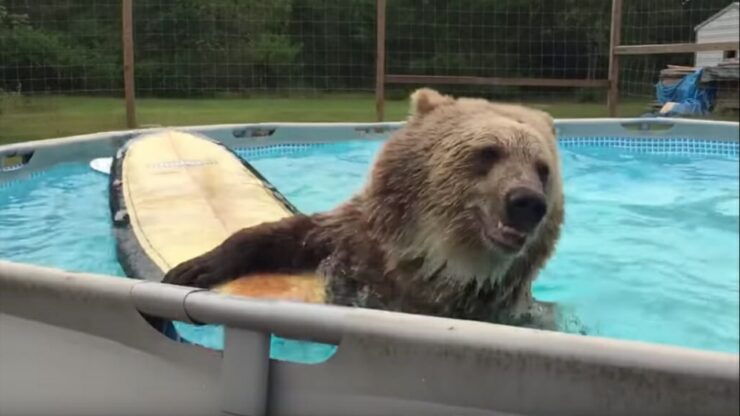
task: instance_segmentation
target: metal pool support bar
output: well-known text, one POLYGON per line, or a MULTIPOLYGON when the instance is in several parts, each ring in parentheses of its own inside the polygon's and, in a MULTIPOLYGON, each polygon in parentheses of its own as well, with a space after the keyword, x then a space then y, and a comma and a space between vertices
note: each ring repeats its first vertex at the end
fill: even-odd
POLYGON ((72 273, 0 261, 0 414, 31 414, 156 414, 301 415, 425 414, 430 415, 629 415, 642 414, 687 415, 736 415, 738 411, 738 356, 463 321, 359 309, 227 297, 206 291, 142 281, 72 273), (226 337, 223 353, 172 341, 150 327, 141 314, 174 320, 225 325, 226 337), (336 354, 323 364, 306 365, 269 360, 269 333, 340 345, 336 354))

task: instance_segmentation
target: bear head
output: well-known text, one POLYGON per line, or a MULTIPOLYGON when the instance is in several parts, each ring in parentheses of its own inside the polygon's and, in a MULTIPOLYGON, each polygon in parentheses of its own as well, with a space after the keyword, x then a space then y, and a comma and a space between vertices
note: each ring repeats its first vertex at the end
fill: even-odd
POLYGON ((378 241, 390 242, 389 252, 396 253, 398 260, 423 257, 430 273, 445 266, 449 278, 462 281, 490 279, 502 276, 514 260, 537 252, 550 251, 558 236, 563 217, 563 196, 560 164, 553 120, 547 113, 522 106, 496 103, 481 99, 452 97, 424 87, 411 95, 411 114, 405 126, 388 139, 377 158, 364 194, 370 228, 378 241))

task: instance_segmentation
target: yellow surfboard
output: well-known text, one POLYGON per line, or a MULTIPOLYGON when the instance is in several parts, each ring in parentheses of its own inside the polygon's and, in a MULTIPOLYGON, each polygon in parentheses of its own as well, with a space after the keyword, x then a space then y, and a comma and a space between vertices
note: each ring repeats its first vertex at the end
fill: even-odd
MULTIPOLYGON (((226 147, 208 138, 190 133, 166 130, 141 136, 131 140, 119 150, 111 165, 110 180, 110 201, 113 224, 116 235, 119 262, 130 277, 160 281, 168 270, 185 261, 212 249, 238 230, 266 222, 279 220, 299 212, 270 183, 251 166, 226 147)), ((245 276, 213 289, 224 294, 317 303, 324 303, 324 290, 322 280, 313 275, 262 274, 245 276)))

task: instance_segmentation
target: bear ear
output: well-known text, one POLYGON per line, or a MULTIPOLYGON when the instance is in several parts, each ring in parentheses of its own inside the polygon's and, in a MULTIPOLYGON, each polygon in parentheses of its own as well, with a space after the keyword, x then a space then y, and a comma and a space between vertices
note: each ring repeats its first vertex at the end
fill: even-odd
POLYGON ((412 115, 423 115, 427 114, 439 106, 453 103, 454 99, 449 96, 441 94, 435 90, 427 88, 421 88, 412 93, 410 97, 411 101, 411 111, 412 115))

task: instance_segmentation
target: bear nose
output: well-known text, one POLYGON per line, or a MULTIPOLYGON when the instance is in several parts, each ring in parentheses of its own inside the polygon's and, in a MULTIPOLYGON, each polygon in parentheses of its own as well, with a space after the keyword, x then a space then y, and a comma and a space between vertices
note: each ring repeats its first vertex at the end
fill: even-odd
POLYGON ((532 189, 524 187, 517 187, 509 191, 506 196, 506 213, 508 221, 508 225, 522 232, 531 232, 540 222, 546 213, 547 209, 547 203, 545 197, 542 193, 532 189))

